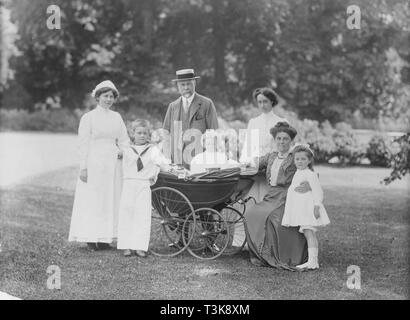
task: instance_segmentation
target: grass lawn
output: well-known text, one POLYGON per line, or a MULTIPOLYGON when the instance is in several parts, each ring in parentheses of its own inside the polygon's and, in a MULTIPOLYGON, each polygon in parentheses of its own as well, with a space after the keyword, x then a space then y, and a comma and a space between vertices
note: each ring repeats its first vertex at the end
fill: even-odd
POLYGON ((206 262, 197 260, 186 253, 169 259, 150 256, 146 259, 136 258, 124 258, 121 252, 114 249, 91 253, 83 245, 67 242, 74 193, 73 189, 77 168, 69 168, 32 178, 19 185, 0 189, 0 226, 2 250, 0 254, 0 290, 24 299, 409 299, 409 209, 410 199, 407 183, 401 182, 385 187, 377 183, 390 172, 384 169, 366 168, 352 168, 340 169, 328 167, 318 167, 325 192, 325 204, 332 224, 319 232, 320 251, 319 255, 321 267, 318 271, 297 273, 250 265, 246 251, 234 257, 222 257, 206 262), (48 276, 46 271, 51 264, 61 267, 61 290, 48 290, 46 284, 48 276), (361 271, 361 290, 347 289, 346 283, 348 276, 346 272, 349 265, 358 265, 361 271))

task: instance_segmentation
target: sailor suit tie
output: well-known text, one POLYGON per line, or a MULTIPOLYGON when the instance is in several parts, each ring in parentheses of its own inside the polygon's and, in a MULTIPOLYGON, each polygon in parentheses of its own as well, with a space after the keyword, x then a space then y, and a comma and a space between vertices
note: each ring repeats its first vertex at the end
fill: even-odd
POLYGON ((149 145, 140 153, 132 147, 130 148, 138 155, 138 159, 136 160, 137 164, 137 170, 138 172, 142 170, 144 167, 143 163, 141 159, 142 156, 150 149, 150 145, 149 145))

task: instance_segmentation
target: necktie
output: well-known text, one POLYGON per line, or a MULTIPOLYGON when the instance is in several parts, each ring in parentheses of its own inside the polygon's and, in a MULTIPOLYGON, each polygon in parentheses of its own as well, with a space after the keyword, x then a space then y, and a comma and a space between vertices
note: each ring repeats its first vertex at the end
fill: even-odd
POLYGON ((149 150, 150 146, 149 144, 148 147, 141 152, 140 155, 134 148, 130 148, 138 155, 138 158, 136 162, 137 162, 137 170, 138 172, 142 170, 144 166, 143 167, 143 163, 141 159, 141 158, 144 153, 149 150))
POLYGON ((184 108, 185 112, 188 112, 189 104, 188 99, 184 99, 184 108))

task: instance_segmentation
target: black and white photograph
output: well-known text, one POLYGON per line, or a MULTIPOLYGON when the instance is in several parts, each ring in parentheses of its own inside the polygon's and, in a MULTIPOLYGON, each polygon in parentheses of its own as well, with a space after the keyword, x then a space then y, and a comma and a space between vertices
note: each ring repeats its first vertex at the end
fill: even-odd
POLYGON ((164 318, 175 316, 189 318, 227 315, 253 317, 260 311, 251 301, 294 300, 410 300, 410 1, 401 0, 0 0, 0 300, 150 300, 149 314, 164 318))

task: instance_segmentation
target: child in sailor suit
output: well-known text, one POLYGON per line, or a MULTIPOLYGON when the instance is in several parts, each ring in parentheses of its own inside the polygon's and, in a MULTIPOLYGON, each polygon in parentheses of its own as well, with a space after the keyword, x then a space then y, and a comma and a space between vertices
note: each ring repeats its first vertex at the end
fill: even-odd
POLYGON ((170 160, 166 158, 156 146, 149 143, 150 135, 148 121, 138 119, 133 122, 131 126, 131 139, 133 143, 128 147, 123 149, 123 188, 120 203, 118 233, 117 249, 124 249, 124 255, 129 256, 135 253, 139 256, 145 257, 148 250, 150 236, 151 222, 151 191, 150 186, 156 182, 157 176, 160 170, 168 171, 170 168, 170 160))

